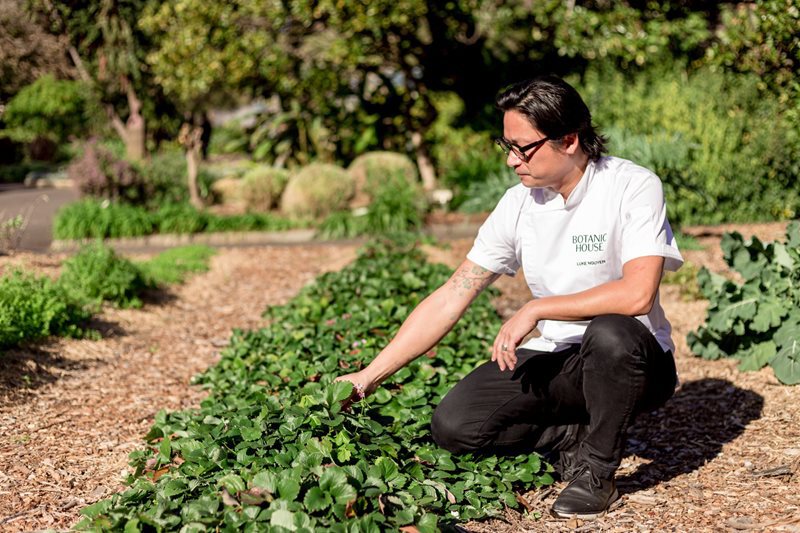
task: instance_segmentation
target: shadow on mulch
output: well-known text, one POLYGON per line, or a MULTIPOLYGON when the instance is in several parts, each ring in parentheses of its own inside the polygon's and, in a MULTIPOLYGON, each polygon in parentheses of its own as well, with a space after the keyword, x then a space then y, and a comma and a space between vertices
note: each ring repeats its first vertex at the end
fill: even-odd
POLYGON ((5 351, 1 355, 3 364, 0 370, 0 405, 20 395, 26 395, 43 386, 58 381, 63 373, 85 370, 103 362, 98 359, 90 359, 74 360, 63 357, 48 349, 30 345, 22 348, 5 351))
MULTIPOLYGON (((63 357, 52 347, 51 339, 56 339, 56 336, 36 342, 28 343, 21 346, 0 351, 2 362, 0 366, 0 404, 17 396, 27 394, 43 386, 57 381, 63 373, 85 370, 103 363, 103 359, 91 358, 76 360, 63 357)), ((101 339, 127 336, 126 330, 114 322, 104 320, 94 317, 81 326, 97 334, 101 339)))
POLYGON ((723 445, 732 441, 742 434, 747 424, 761 416, 764 400, 762 396, 752 391, 739 388, 727 380, 708 378, 685 383, 664 406, 651 413, 640 415, 628 433, 627 452, 652 461, 641 466, 633 473, 616 478, 622 494, 646 489, 697 469, 720 453, 723 445))
POLYGON ((160 306, 172 303, 178 300, 178 296, 173 293, 169 288, 157 288, 155 289, 145 289, 140 295, 142 302, 146 305, 160 306))

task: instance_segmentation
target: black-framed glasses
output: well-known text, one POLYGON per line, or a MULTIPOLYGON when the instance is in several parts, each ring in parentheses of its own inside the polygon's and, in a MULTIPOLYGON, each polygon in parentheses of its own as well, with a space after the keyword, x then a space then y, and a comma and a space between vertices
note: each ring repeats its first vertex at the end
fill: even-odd
POLYGON ((513 151, 516 156, 523 162, 528 163, 533 156, 544 143, 550 139, 549 137, 545 137, 539 140, 524 146, 519 146, 502 137, 495 139, 495 143, 500 146, 506 155, 513 151), (537 149, 527 155, 525 153, 534 148, 537 149))

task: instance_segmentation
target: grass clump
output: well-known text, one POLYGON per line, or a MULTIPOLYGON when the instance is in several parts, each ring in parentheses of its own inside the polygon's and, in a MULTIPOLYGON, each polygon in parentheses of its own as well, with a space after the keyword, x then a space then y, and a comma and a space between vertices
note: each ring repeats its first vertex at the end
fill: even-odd
POLYGON ((190 274, 208 271, 210 258, 217 252, 212 248, 202 245, 191 245, 165 251, 148 261, 141 263, 140 267, 149 281, 153 284, 161 286, 165 285, 182 283, 190 274))
POLYGON ((338 211, 328 216, 319 226, 319 233, 326 238, 352 238, 362 236, 374 236, 395 235, 412 232, 417 232, 422 228, 427 205, 424 197, 417 188, 409 184, 401 173, 397 173, 387 177, 384 182, 373 190, 373 199, 369 206, 353 211, 338 211))
POLYGON ((154 234, 191 234, 207 232, 250 231, 278 231, 307 226, 307 220, 292 220, 269 213, 249 213, 242 215, 222 216, 198 210, 186 203, 167 203, 152 211, 141 206, 87 199, 62 207, 57 214, 54 223, 54 238, 59 239, 94 239, 148 236, 154 234))

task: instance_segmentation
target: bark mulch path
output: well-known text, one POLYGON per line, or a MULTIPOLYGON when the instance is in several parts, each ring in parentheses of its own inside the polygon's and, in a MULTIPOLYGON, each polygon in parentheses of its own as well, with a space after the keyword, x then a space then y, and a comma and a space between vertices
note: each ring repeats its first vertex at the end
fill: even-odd
MULTIPOLYGON (((319 246, 302 246, 225 249, 212 258, 210 272, 195 277, 163 299, 138 310, 105 309, 97 326, 105 335, 100 341, 58 339, 32 348, 2 353, 0 376, 0 531, 24 531, 48 528, 65 529, 78 521, 80 508, 121 489, 128 453, 142 446, 142 441, 159 409, 176 410, 196 406, 205 394, 189 384, 192 377, 216 362, 220 348, 226 344, 233 328, 252 329, 264 324, 260 316, 267 305, 283 303, 296 294, 299 289, 324 271, 338 270, 355 258, 355 246, 319 246)), ((56 273, 61 257, 46 257, 21 254, 10 261, 46 273, 56 273)))
MULTIPOLYGON (((157 410, 191 408, 204 394, 188 384, 191 377, 216 361, 233 328, 253 328, 263 324, 260 315, 266 305, 284 302, 321 271, 339 269, 355 256, 353 246, 296 246, 221 250, 212 262, 212 270, 175 289, 171 295, 140 310, 105 310, 97 327, 105 333, 102 341, 59 340, 4 354, 0 371, 0 532, 66 528, 77 522, 79 509, 120 489, 129 451, 139 448, 157 410)), ((546 512, 562 485, 522 494, 531 511, 523 514, 508 509, 503 519, 464 525, 475 532, 553 531, 800 531, 800 387, 781 387, 769 369, 741 374, 733 361, 704 361, 691 356, 685 342, 686 333, 703 323, 706 302, 685 300, 678 286, 663 285, 661 300, 673 325, 682 387, 665 407, 639 418, 629 434, 628 453, 616 477, 622 498, 612 511, 596 521, 555 520, 546 512)), ((706 250, 683 252, 688 261, 724 273, 725 266, 718 251, 720 228, 691 228, 706 250)), ((510 316, 529 295, 520 275, 498 281, 502 294, 495 303, 503 316, 510 316)), ((62 257, 22 255, 3 259, 0 268, 13 263, 55 274, 62 257)), ((766 240, 781 238, 785 224, 726 226, 766 240)), ((431 250, 431 258, 453 265, 459 263, 471 242, 459 239, 446 250, 431 250)))

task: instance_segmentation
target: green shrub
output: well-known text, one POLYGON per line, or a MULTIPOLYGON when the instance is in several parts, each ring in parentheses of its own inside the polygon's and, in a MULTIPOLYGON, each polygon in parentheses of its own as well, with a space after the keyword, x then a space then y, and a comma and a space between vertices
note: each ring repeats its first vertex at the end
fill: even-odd
POLYGON ((384 175, 382 183, 376 185, 372 192, 373 198, 369 206, 351 211, 341 211, 330 214, 319 226, 319 233, 327 238, 350 238, 367 235, 373 236, 392 235, 419 231, 422 227, 427 206, 424 194, 418 184, 409 184, 405 172, 396 171, 392 174, 384 175))
POLYGON ((82 336, 86 332, 80 326, 90 318, 91 313, 72 297, 58 284, 46 277, 38 277, 19 271, 14 271, 0 278, 0 348, 7 348, 25 341, 32 341, 52 335, 73 336, 82 336))
POLYGON ((694 301, 702 298, 702 293, 697 278, 699 270, 697 266, 692 263, 687 261, 677 272, 665 272, 663 279, 663 284, 678 285, 681 298, 685 301, 694 301))
POLYGON ((36 81, 20 90, 7 104, 3 117, 10 132, 15 133, 16 137, 22 140, 31 141, 38 137, 45 137, 57 142, 63 142, 71 135, 79 135, 85 133, 89 118, 87 109, 88 103, 87 96, 91 91, 83 82, 64 80, 57 80, 50 74, 41 77, 36 81))
POLYGON ((240 125, 236 124, 231 125, 217 126, 213 127, 208 149, 210 154, 220 154, 247 153, 249 148, 249 135, 240 125))
POLYGON ((209 271, 209 259, 216 253, 215 249, 202 245, 192 245, 170 249, 159 254, 150 260, 139 264, 140 269, 144 272, 145 276, 152 285, 162 285, 182 283, 189 274, 209 271))
POLYGON ((377 151, 363 154, 354 159, 347 170, 353 176, 355 191, 355 196, 350 203, 350 208, 366 207, 376 195, 379 189, 389 177, 395 178, 399 176, 408 186, 420 189, 416 165, 408 156, 399 153, 384 151, 377 151))
POLYGON ((208 270, 209 259, 216 251, 206 246, 189 246, 166 251, 148 261, 136 264, 118 256, 114 251, 98 242, 84 247, 73 257, 63 263, 61 277, 55 282, 46 277, 37 277, 17 270, 0 278, 0 348, 7 348, 25 341, 33 341, 52 335, 82 337, 92 332, 82 328, 104 300, 123 307, 137 307, 141 305, 140 295, 146 288, 183 282, 189 274, 208 270))
POLYGON ((797 288, 800 284, 800 221, 788 224, 785 243, 779 242, 764 244, 755 238, 746 243, 739 233, 725 233, 721 245, 726 263, 741 275, 744 281, 738 283, 704 269, 697 275, 702 293, 709 301, 706 324, 688 335, 687 342, 693 353, 707 359, 730 357, 740 359, 740 370, 757 370, 768 364, 772 366, 777 378, 784 384, 800 384, 800 292, 797 288))
POLYGON ((54 220, 53 230, 54 238, 59 239, 97 239, 142 236, 152 234, 155 228, 149 214, 144 208, 129 205, 91 199, 85 199, 74 203, 65 205, 59 209, 54 220))
POLYGON ((552 484, 551 469, 538 454, 495 455, 451 454, 435 445, 430 434, 430 416, 443 395, 484 360, 500 320, 488 297, 493 293, 479 295, 460 322, 458 328, 442 340, 430 357, 421 357, 400 371, 352 412, 342 411, 340 402, 352 394, 352 384, 331 382, 333 377, 358 368, 392 338, 404 317, 428 294, 447 279, 452 269, 426 263, 420 250, 371 246, 351 265, 340 272, 323 275, 286 305, 266 311, 271 325, 256 331, 236 331, 220 362, 198 380, 211 392, 196 410, 157 414, 145 448, 129 455, 134 472, 128 479, 129 489, 81 510, 86 518, 77 528, 119 530, 145 524, 156 529, 178 530, 202 524, 204 528, 235 531, 278 530, 281 526, 304 531, 384 531, 415 523, 423 532, 445 529, 448 522, 503 515, 506 507, 520 508, 515 492, 552 484), (153 471, 166 472, 154 478, 153 471))
POLYGON ((208 224, 210 216, 204 212, 199 211, 191 205, 187 203, 175 203, 163 205, 154 212, 148 214, 153 222, 154 233, 165 234, 187 234, 198 233, 204 231, 208 224))
POLYGON ((462 198, 457 204, 458 210, 465 213, 475 213, 488 212, 493 210, 506 191, 510 188, 520 183, 519 178, 511 168, 506 166, 495 170, 479 181, 473 181, 463 190, 462 198))
POLYGON ((142 303, 139 297, 143 290, 152 286, 140 268, 130 261, 117 255, 111 248, 97 242, 83 247, 76 255, 64 262, 59 280, 61 287, 77 301, 84 300, 96 308, 105 300, 121 307, 140 307, 142 303))
POLYGON ((309 217, 320 218, 334 211, 345 208, 348 202, 354 193, 354 182, 352 176, 345 170, 332 164, 318 163, 312 163, 291 176, 281 199, 281 211, 290 216, 297 217, 309 217))
POLYGON ((248 211, 265 212, 270 210, 278 205, 282 194, 289 180, 289 174, 287 170, 264 165, 261 165, 246 172, 241 179, 239 194, 248 211))
MULTIPOLYGON (((154 208, 166 204, 184 203, 189 201, 189 197, 187 177, 187 164, 183 152, 178 150, 170 150, 155 155, 149 163, 142 164, 140 170, 150 188, 150 194, 147 205, 154 208)), ((212 185, 215 178, 213 173, 201 167, 198 172, 198 187, 201 198, 209 201, 212 197, 212 185)))
POLYGON ((675 225, 785 219, 794 217, 800 208, 800 192, 795 185, 799 171, 797 146, 784 142, 793 137, 788 124, 780 118, 780 104, 773 98, 766 97, 759 88, 759 79, 749 75, 729 75, 705 69, 692 73, 676 69, 647 71, 631 80, 618 73, 588 73, 581 90, 594 114, 596 122, 610 134, 612 153, 635 161, 656 171, 663 180, 671 220, 675 225))

